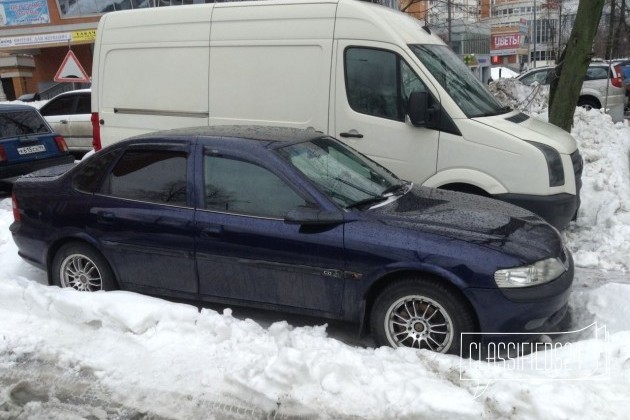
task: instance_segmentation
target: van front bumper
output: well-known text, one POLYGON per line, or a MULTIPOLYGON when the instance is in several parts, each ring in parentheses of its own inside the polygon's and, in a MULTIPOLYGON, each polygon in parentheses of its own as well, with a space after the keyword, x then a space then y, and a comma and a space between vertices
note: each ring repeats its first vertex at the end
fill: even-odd
POLYGON ((492 197, 513 204, 526 209, 538 215, 550 224, 560 230, 566 228, 570 221, 574 220, 580 205, 580 196, 566 193, 547 196, 540 196, 517 194, 511 194, 498 194, 492 197))

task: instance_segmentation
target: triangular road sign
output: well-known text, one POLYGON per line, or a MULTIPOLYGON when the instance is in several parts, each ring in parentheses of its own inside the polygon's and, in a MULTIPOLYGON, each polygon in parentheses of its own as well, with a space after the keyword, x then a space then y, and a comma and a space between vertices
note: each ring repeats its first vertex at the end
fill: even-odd
POLYGON ((67 82, 90 83, 89 77, 79 62, 72 50, 69 50, 63 61, 61 66, 54 77, 54 81, 59 82, 67 82))

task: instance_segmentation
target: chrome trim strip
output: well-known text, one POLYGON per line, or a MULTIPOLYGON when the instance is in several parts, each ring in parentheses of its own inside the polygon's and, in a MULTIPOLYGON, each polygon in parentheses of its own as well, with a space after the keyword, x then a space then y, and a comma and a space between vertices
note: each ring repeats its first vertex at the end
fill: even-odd
POLYGON ((197 112, 175 111, 154 110, 148 109, 117 108, 114 108, 114 113, 119 114, 145 115, 164 116, 180 117, 201 118, 209 118, 209 112, 197 112))

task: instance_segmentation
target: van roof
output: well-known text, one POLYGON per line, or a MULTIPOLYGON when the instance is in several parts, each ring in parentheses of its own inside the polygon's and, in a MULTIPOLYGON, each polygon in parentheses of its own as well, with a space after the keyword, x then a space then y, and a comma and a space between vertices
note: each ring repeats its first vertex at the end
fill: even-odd
MULTIPOLYGON (((113 12, 103 15, 100 26, 115 28, 149 27, 154 25, 195 22, 200 23, 212 20, 212 26, 230 22, 248 22, 254 28, 265 28, 252 34, 250 26, 237 25, 243 29, 226 31, 222 27, 213 29, 212 36, 214 41, 244 40, 249 36, 259 39, 261 35, 265 39, 332 39, 334 31, 334 39, 356 39, 386 42, 397 44, 444 44, 443 40, 423 28, 421 22, 408 14, 376 4, 355 0, 310 0, 306 2, 297 0, 275 0, 273 1, 250 1, 197 4, 174 8, 145 8, 113 12), (288 25, 260 26, 260 22, 265 20, 288 21, 299 21, 300 25, 288 25)), ((102 34, 106 43, 128 42, 128 38, 118 39, 113 32, 109 31, 102 34)), ((144 30, 138 30, 135 38, 137 42, 145 42, 144 30)), ((208 34, 200 29, 198 33, 194 32, 200 42, 208 34)), ((155 33, 149 31, 151 36, 146 38, 146 42, 155 42, 155 33)), ((190 32, 188 37, 194 36, 190 32)))

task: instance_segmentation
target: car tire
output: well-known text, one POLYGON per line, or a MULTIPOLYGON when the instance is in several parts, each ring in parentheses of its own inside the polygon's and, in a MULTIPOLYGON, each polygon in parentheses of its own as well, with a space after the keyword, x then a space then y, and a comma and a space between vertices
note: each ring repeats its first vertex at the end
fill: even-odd
POLYGON ((110 266, 103 256, 94 248, 88 244, 77 242, 73 242, 64 245, 58 250, 54 257, 52 265, 52 279, 54 284, 61 287, 70 287, 80 291, 85 291, 114 290, 118 289, 113 272, 110 266))
POLYGON ((439 281, 412 277, 399 280, 385 288, 377 297, 372 308, 370 323, 372 334, 377 344, 395 347, 408 347, 424 349, 445 353, 468 355, 468 346, 477 338, 472 334, 466 334, 463 344, 461 332, 475 332, 475 317, 468 303, 439 281))
POLYGON ((602 107, 601 106, 596 100, 588 98, 580 98, 578 101, 578 107, 581 107, 587 109, 585 110, 595 109, 599 109, 602 107))

